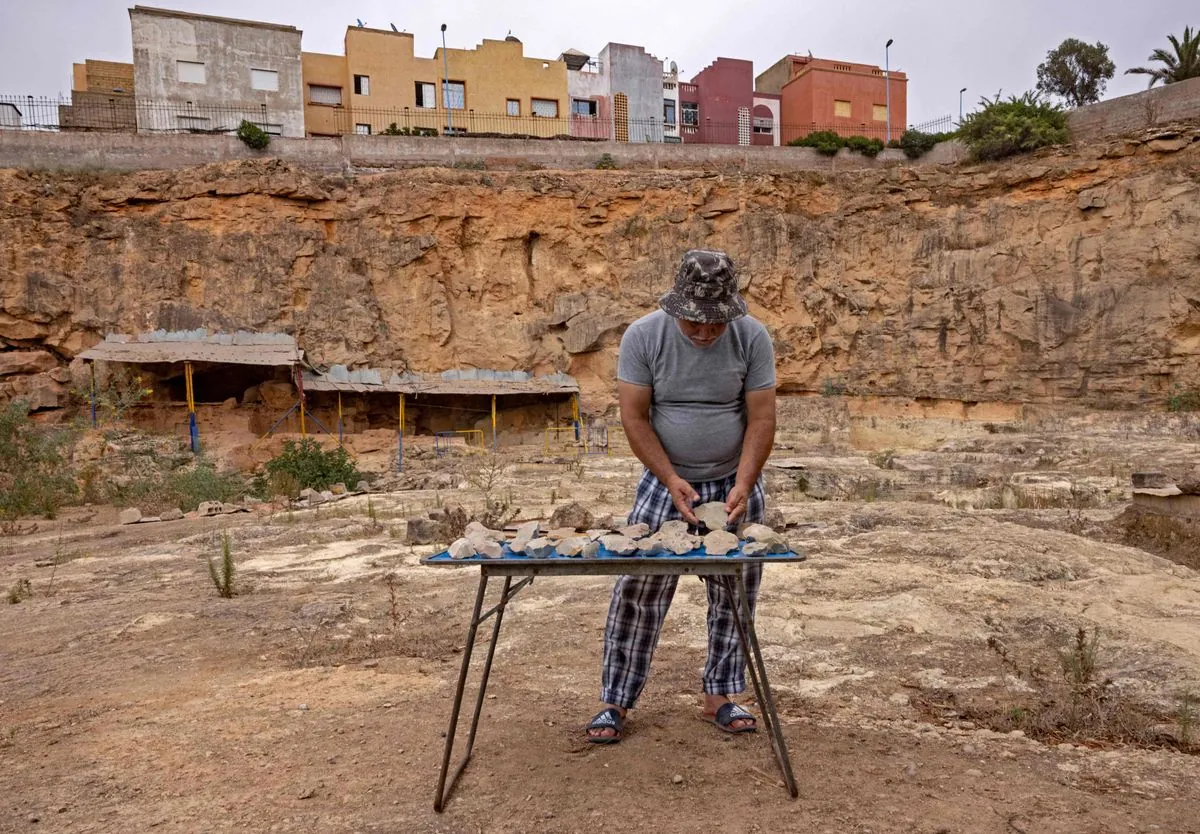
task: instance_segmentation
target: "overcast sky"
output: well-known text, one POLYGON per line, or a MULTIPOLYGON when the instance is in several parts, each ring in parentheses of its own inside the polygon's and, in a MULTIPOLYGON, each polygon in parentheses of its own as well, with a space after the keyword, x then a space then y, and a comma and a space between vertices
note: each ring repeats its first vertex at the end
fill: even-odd
MULTIPOLYGON (((1145 64, 1152 49, 1166 46, 1167 33, 1181 33, 1185 25, 1200 26, 1200 3, 1195 0, 909 0, 843 0, 839 2, 798 2, 794 0, 754 0, 657 3, 646 0, 605 0, 590 3, 542 0, 454 0, 409 4, 371 0, 172 0, 162 3, 146 1, 145 5, 294 25, 303 31, 303 50, 341 54, 344 28, 360 18, 369 26, 387 29, 389 22, 416 35, 416 54, 431 57, 440 40, 439 24, 447 23, 447 46, 470 49, 484 38, 503 38, 510 30, 523 40, 527 56, 552 59, 571 46, 595 56, 608 41, 641 45, 660 59, 676 61, 687 80, 718 56, 753 60, 756 75, 787 53, 883 64, 885 41, 895 39, 890 52, 892 67, 909 74, 909 123, 958 114, 958 89, 966 87, 967 112, 981 95, 1020 93, 1035 86, 1035 66, 1066 36, 1107 43, 1119 74, 1109 83, 1106 98, 1145 89, 1145 77, 1121 75, 1126 68, 1145 64)), ((88 58, 131 61, 129 2, 113 0, 0 0, 0 94, 53 95, 70 92, 72 63, 88 58)))

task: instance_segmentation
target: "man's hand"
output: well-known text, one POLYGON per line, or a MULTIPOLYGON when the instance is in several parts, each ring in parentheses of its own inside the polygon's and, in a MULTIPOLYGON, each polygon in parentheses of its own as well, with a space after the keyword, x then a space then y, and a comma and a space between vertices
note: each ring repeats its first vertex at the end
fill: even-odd
POLYGON ((730 525, 734 524, 746 513, 749 494, 752 487, 736 483, 727 496, 725 507, 730 525))
POLYGON ((692 509, 694 502, 699 499, 699 495, 688 482, 680 476, 676 475, 668 480, 667 485, 675 507, 689 524, 696 525, 700 524, 699 520, 694 513, 692 509))

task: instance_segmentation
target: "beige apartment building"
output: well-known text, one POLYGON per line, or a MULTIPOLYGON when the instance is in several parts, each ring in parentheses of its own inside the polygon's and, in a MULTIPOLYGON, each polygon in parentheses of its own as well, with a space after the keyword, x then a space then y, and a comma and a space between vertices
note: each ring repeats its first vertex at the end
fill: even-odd
POLYGON ((432 58, 416 57, 413 34, 360 27, 348 27, 344 40, 344 55, 302 53, 306 131, 309 135, 374 134, 387 131, 393 124, 399 131, 435 130, 439 133, 488 132, 547 136, 568 132, 567 66, 563 61, 525 57, 521 42, 511 35, 503 40, 486 39, 474 49, 437 49, 432 58), (444 85, 445 96, 437 95, 444 85))

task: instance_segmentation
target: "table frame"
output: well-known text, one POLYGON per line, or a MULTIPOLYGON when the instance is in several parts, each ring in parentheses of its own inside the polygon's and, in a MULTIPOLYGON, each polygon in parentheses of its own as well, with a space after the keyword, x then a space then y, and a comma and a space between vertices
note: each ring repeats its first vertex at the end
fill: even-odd
POLYGON ((747 660, 747 668, 762 715, 760 719, 769 737, 786 789, 792 798, 798 797, 798 790, 756 633, 754 618, 750 611, 743 569, 747 565, 765 562, 798 562, 804 557, 793 554, 787 556, 655 559, 651 558, 553 559, 523 559, 455 562, 424 559, 421 564, 450 567, 480 566, 480 576, 452 707, 433 809, 442 813, 458 779, 470 761, 506 605, 538 576, 621 575, 701 575, 719 583, 736 602, 732 605, 740 643, 747 660), (463 759, 452 775, 448 777, 475 642, 480 624, 494 616, 495 620, 488 646, 463 759), (492 576, 505 578, 499 601, 484 613, 483 608, 489 581, 492 576), (525 577, 514 584, 514 577, 525 577))

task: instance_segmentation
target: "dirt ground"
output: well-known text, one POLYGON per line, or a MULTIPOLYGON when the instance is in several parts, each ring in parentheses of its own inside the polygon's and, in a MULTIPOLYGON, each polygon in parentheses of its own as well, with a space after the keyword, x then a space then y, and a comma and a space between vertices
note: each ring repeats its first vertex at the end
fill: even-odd
MULTIPOLYGON (((431 569, 418 565, 435 547, 405 545, 405 518, 443 502, 480 500, 474 488, 376 493, 320 507, 118 527, 113 508, 81 508, 0 543, 0 590, 28 578, 33 595, 17 604, 0 603, 0 831, 141 832, 590 832, 595 831, 996 832, 1200 832, 1200 758, 1174 748, 1087 738, 1042 738, 985 728, 949 702, 999 713, 1027 702, 1042 683, 1013 669, 1053 664, 1053 651, 1080 628, 1100 628, 1097 664, 1114 691, 1158 711, 1161 738, 1199 732, 1177 716, 1181 693, 1200 690, 1200 583, 1194 570, 1120 543, 1110 532, 1128 502, 1128 472, 1153 462, 1200 463, 1200 443, 1169 426, 1086 424, 1031 433, 965 433, 882 455, 850 447, 844 426, 782 435, 771 469, 771 498, 807 563, 767 566, 757 624, 800 786, 799 799, 786 797, 765 735, 731 738, 700 722, 697 690, 704 657, 704 592, 698 579, 682 578, 656 657, 652 678, 619 746, 586 745, 580 726, 597 708, 600 643, 611 578, 539 579, 508 607, 473 759, 443 815, 431 807, 476 578, 474 569, 431 569), (222 532, 230 536, 243 594, 219 599, 204 562, 219 553, 222 532), (994 508, 970 495, 1003 492, 1011 490, 994 508), (988 640, 1002 641, 1016 660, 1007 666, 988 640), (1051 500, 1065 482, 1069 506, 1051 500)), ((628 503, 638 468, 632 457, 587 456, 581 465, 513 459, 502 483, 530 519, 570 498, 616 514, 628 503)))

